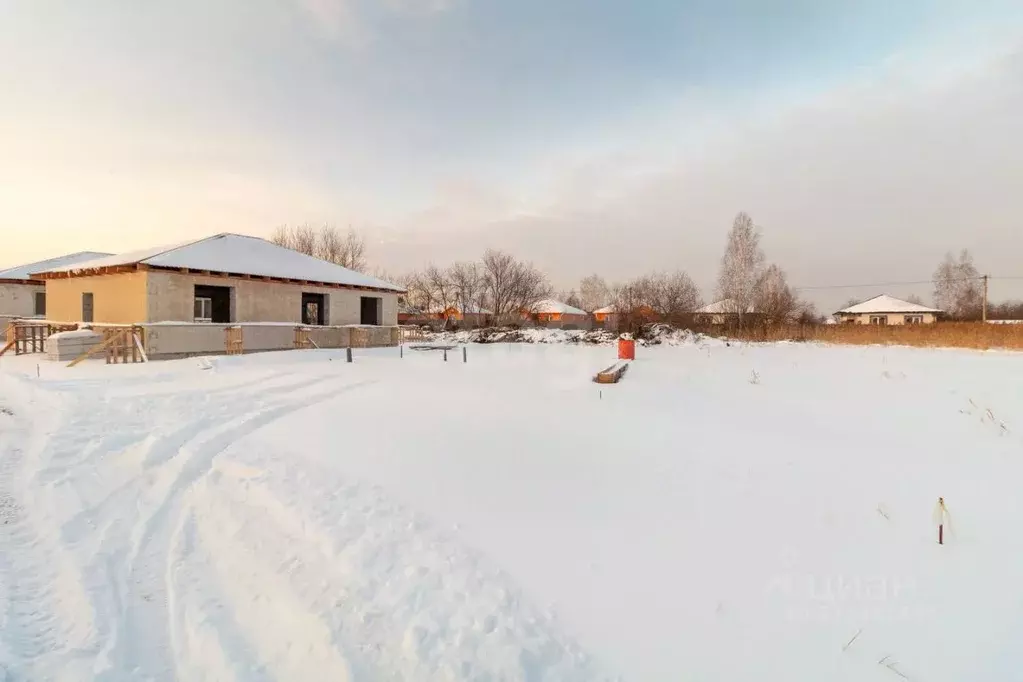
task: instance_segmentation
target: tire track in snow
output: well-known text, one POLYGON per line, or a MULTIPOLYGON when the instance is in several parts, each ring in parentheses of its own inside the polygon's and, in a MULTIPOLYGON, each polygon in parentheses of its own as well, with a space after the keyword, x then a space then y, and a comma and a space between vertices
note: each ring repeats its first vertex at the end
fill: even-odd
MULTIPOLYGON (((203 567, 188 573, 214 579, 221 593, 219 604, 206 593, 202 603, 189 602, 183 595, 191 589, 177 574, 177 589, 183 594, 175 609, 203 610, 198 620, 207 628, 224 624, 235 643, 238 624, 243 625, 252 655, 261 661, 259 672, 276 680, 327 679, 410 680, 506 679, 571 681, 602 679, 586 656, 573 643, 558 636, 555 622, 524 604, 503 575, 372 490, 344 482, 328 471, 301 472, 310 468, 305 461, 291 477, 286 464, 274 460, 263 474, 235 476, 235 469, 219 466, 190 492, 191 508, 185 521, 206 558, 203 567), (308 663, 322 674, 309 676, 308 663)), ((182 649, 179 660, 196 660, 202 652, 182 649)))
POLYGON ((24 673, 27 679, 49 679, 56 674, 68 674, 87 669, 87 658, 95 649, 95 627, 94 614, 84 589, 80 573, 68 562, 55 538, 40 531, 32 501, 24 496, 29 467, 49 445, 49 433, 63 410, 59 400, 49 400, 45 410, 34 404, 40 397, 34 386, 24 381, 12 381, 1 387, 0 394, 32 396, 18 401, 19 411, 9 410, 0 416, 0 434, 0 550, 0 607, 0 658, 24 673), (31 406, 36 413, 49 415, 47 422, 40 424, 20 415, 31 406))
POLYGON ((158 481, 150 488, 156 499, 149 509, 140 509, 140 519, 131 530, 130 545, 117 590, 121 595, 122 610, 117 629, 108 645, 113 671, 130 671, 141 678, 166 679, 172 675, 173 663, 169 654, 167 575, 172 516, 181 503, 182 493, 207 472, 216 456, 238 441, 273 422, 313 404, 373 382, 352 383, 348 377, 327 376, 276 389, 276 393, 294 395, 299 387, 303 391, 298 397, 242 414, 218 426, 195 431, 183 442, 164 447, 165 451, 174 450, 169 458, 160 455, 146 458, 158 463, 158 481), (309 393, 309 388, 327 384, 326 390, 309 393))

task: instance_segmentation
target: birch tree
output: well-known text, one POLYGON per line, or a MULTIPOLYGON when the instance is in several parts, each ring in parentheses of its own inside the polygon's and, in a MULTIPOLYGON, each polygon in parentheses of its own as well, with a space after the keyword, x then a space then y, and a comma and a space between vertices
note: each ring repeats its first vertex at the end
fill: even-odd
POLYGON ((965 249, 960 252, 958 259, 949 251, 933 275, 935 305, 956 319, 971 319, 979 316, 982 305, 982 295, 978 269, 974 266, 971 252, 965 249))
POLYGON ((757 294, 757 286, 763 273, 764 254, 760 246, 760 234, 751 217, 741 211, 734 219, 722 261, 718 281, 718 291, 722 299, 732 299, 735 303, 738 314, 740 327, 742 326, 746 312, 755 305, 757 294))
POLYGON ((607 305, 611 302, 611 290, 606 281, 598 275, 594 274, 583 279, 580 283, 579 289, 580 307, 589 312, 603 307, 607 305))

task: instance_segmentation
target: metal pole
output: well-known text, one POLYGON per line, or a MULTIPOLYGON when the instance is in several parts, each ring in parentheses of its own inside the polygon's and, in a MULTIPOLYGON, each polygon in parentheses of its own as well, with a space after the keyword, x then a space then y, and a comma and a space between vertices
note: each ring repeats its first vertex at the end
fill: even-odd
POLYGON ((982 318, 982 322, 987 322, 988 316, 988 282, 989 278, 988 275, 983 275, 983 295, 982 318))

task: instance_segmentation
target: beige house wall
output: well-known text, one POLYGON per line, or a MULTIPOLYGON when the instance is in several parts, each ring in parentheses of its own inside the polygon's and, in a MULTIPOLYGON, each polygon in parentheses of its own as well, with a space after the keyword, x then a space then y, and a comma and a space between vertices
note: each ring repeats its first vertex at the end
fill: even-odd
POLYGON ((35 293, 45 292, 45 287, 40 285, 32 284, 0 283, 0 316, 14 318, 31 317, 35 316, 35 293))
POLYGON ((906 324, 905 319, 906 315, 922 315, 922 324, 931 324, 937 322, 937 316, 933 313, 866 313, 862 314, 836 314, 836 318, 840 323, 855 324, 862 324, 867 325, 871 324, 871 317, 882 315, 887 318, 887 325, 901 325, 906 324))
POLYGON ((194 286, 199 285, 226 287, 232 288, 233 323, 257 322, 285 322, 302 323, 301 297, 303 293, 325 294, 327 302, 327 325, 359 324, 361 316, 360 300, 363 295, 381 299, 381 325, 397 325, 397 293, 371 292, 237 278, 223 278, 152 270, 147 273, 148 308, 145 320, 151 322, 170 321, 192 321, 194 314, 194 286))
POLYGON ((147 272, 129 272, 125 273, 47 280, 45 289, 47 297, 47 319, 56 322, 82 322, 82 299, 84 293, 92 293, 94 309, 93 323, 129 324, 147 320, 147 272))

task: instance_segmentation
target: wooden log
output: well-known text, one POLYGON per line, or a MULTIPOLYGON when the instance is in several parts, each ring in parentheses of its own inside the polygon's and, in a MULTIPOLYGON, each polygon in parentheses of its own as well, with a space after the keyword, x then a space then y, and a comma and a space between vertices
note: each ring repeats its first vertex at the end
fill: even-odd
POLYGON ((622 360, 597 373, 594 379, 597 383, 606 384, 618 383, 629 368, 629 362, 622 360))

